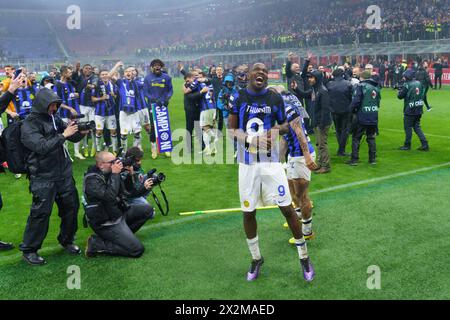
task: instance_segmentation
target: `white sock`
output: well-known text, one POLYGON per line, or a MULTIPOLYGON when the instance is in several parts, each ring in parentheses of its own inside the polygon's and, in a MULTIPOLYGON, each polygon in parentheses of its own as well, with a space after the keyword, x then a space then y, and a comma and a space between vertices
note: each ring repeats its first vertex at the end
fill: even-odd
POLYGON ((79 141, 78 143, 74 143, 74 150, 75 154, 79 154, 80 152, 80 146, 79 141))
POLYGON ((308 258, 308 255, 306 242, 303 236, 302 235, 301 239, 295 239, 295 244, 297 248, 300 259, 304 259, 308 258))
POLYGON ((155 142, 153 142, 151 143, 152 149, 153 150, 157 150, 157 146, 155 142))
POLYGON ((257 235, 255 238, 251 239, 247 239, 248 246, 252 256, 253 260, 259 260, 261 259, 261 255, 259 245, 259 240, 257 235))
POLYGON ((121 145, 123 149, 123 152, 126 152, 127 150, 127 144, 128 140, 127 137, 128 139, 127 135, 121 135, 121 145))
POLYGON ((98 153, 99 152, 102 150, 100 148, 101 144, 101 140, 102 136, 95 135, 96 147, 97 145, 96 149, 98 153))
POLYGON ((295 208, 295 210, 299 219, 302 219, 302 215, 301 210, 300 208, 295 208))
POLYGON ((134 142, 133 146, 138 147, 140 147, 141 141, 141 137, 140 133, 135 133, 134 138, 134 142))
POLYGON ((312 232, 312 217, 308 218, 310 219, 302 219, 302 229, 303 235, 310 235, 312 232))
POLYGON ((113 152, 117 152, 117 135, 112 135, 111 133, 111 140, 113 152))
POLYGON ((211 149, 210 148, 210 136, 209 131, 203 131, 203 138, 205 146, 205 148, 211 149))

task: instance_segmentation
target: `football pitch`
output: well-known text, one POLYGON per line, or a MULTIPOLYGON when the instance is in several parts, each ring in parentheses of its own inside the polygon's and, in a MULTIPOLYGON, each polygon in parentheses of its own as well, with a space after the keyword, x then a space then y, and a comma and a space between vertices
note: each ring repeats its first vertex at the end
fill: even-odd
MULTIPOLYGON (((222 209, 239 207, 237 165, 176 165, 164 156, 151 160, 148 140, 145 136, 143 167, 148 170, 155 168, 168 175, 163 187, 169 198, 170 214, 166 218, 159 214, 137 233, 147 250, 140 259, 101 257, 88 259, 83 256, 69 256, 59 246, 56 239, 59 230, 59 219, 54 209, 49 232, 41 252, 49 264, 42 267, 31 267, 25 264, 17 250, 0 253, 0 299, 291 299, 450 299, 450 245, 450 90, 430 91, 428 99, 434 110, 423 115, 422 126, 430 144, 430 151, 426 153, 415 150, 420 144, 415 135, 411 152, 398 151, 404 140, 402 112, 404 102, 396 99, 396 90, 383 89, 380 111, 380 134, 377 138, 378 157, 376 166, 368 165, 367 144, 363 140, 360 152, 360 164, 354 168, 344 164, 345 159, 336 157, 337 143, 330 130, 329 143, 333 171, 326 175, 313 175, 310 189, 315 207, 313 211, 316 239, 308 242, 308 249, 317 274, 311 285, 303 281, 296 248, 286 242, 292 234, 282 227, 284 220, 279 210, 265 210, 258 213, 258 224, 261 252, 265 259, 260 278, 250 284, 244 279, 251 259, 245 239, 241 213, 221 213, 180 217, 178 213, 188 211, 222 209), (81 289, 72 291, 67 288, 69 266, 79 266, 81 277, 81 289), (379 289, 368 288, 374 268, 379 271, 379 289)), ((12 174, 0 175, 0 187, 5 203, 0 215, 0 239, 20 244, 31 201, 26 178, 16 180, 12 174)), ((169 107, 172 130, 185 127, 181 79, 174 83, 175 93, 169 107)), ((80 191, 83 173, 92 160, 74 161, 74 175, 80 191)), ((84 248, 90 230, 83 228, 80 209, 77 242, 84 248)))

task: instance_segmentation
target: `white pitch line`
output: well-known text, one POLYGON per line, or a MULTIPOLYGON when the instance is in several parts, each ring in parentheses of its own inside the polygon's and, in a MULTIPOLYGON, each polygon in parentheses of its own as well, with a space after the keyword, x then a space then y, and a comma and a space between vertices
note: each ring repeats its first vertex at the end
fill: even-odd
MULTIPOLYGON (((439 138, 450 139, 450 136, 438 135, 425 133, 425 136, 435 137, 439 138)), ((386 130, 387 131, 402 133, 404 133, 404 130, 396 129, 385 128, 381 128, 380 131, 386 130)))
MULTIPOLYGON (((391 179, 415 174, 450 166, 450 162, 446 162, 441 164, 404 172, 381 177, 363 180, 345 184, 339 185, 310 192, 310 195, 325 193, 344 189, 366 184, 369 184, 391 179)), ((228 215, 229 213, 220 212, 206 215, 195 215, 168 221, 147 225, 141 228, 141 230, 149 230, 169 226, 176 225, 196 220, 206 219, 212 216, 228 215)), ((8 256, 0 259, 1 264, 21 259, 22 253, 17 254, 8 256)), ((47 254, 63 250, 60 246, 51 246, 40 250, 40 253, 47 254)))

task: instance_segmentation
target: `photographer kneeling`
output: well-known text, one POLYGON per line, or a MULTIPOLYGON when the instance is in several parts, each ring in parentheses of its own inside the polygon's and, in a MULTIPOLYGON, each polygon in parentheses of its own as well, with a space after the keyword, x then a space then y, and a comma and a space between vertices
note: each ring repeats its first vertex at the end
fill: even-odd
MULTIPOLYGON (((96 234, 89 237, 85 253, 87 257, 92 257, 99 254, 140 258, 144 251, 144 246, 134 234, 154 215, 154 209, 147 203, 137 203, 132 200, 129 204, 125 199, 127 193, 121 180, 121 172, 124 171, 122 162, 115 157, 112 153, 106 152, 99 152, 96 157, 96 165, 89 168, 84 180, 84 194, 86 203, 85 207, 86 215, 90 225, 96 234)), ((152 182, 148 180, 144 182, 145 190, 150 190, 152 182)), ((133 175, 128 174, 127 180, 133 175)))

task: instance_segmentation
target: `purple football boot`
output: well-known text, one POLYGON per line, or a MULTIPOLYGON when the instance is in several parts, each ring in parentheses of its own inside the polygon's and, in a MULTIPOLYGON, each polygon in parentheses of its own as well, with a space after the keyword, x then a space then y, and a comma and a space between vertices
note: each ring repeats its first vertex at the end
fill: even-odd
POLYGON ((303 278, 304 276, 305 281, 309 282, 313 281, 315 274, 315 272, 312 264, 309 257, 305 259, 300 259, 302 269, 303 273, 303 278))
POLYGON ((264 258, 262 256, 261 259, 252 261, 250 269, 248 273, 247 274, 247 281, 253 281, 257 279, 259 275, 261 266, 264 262, 264 258))

